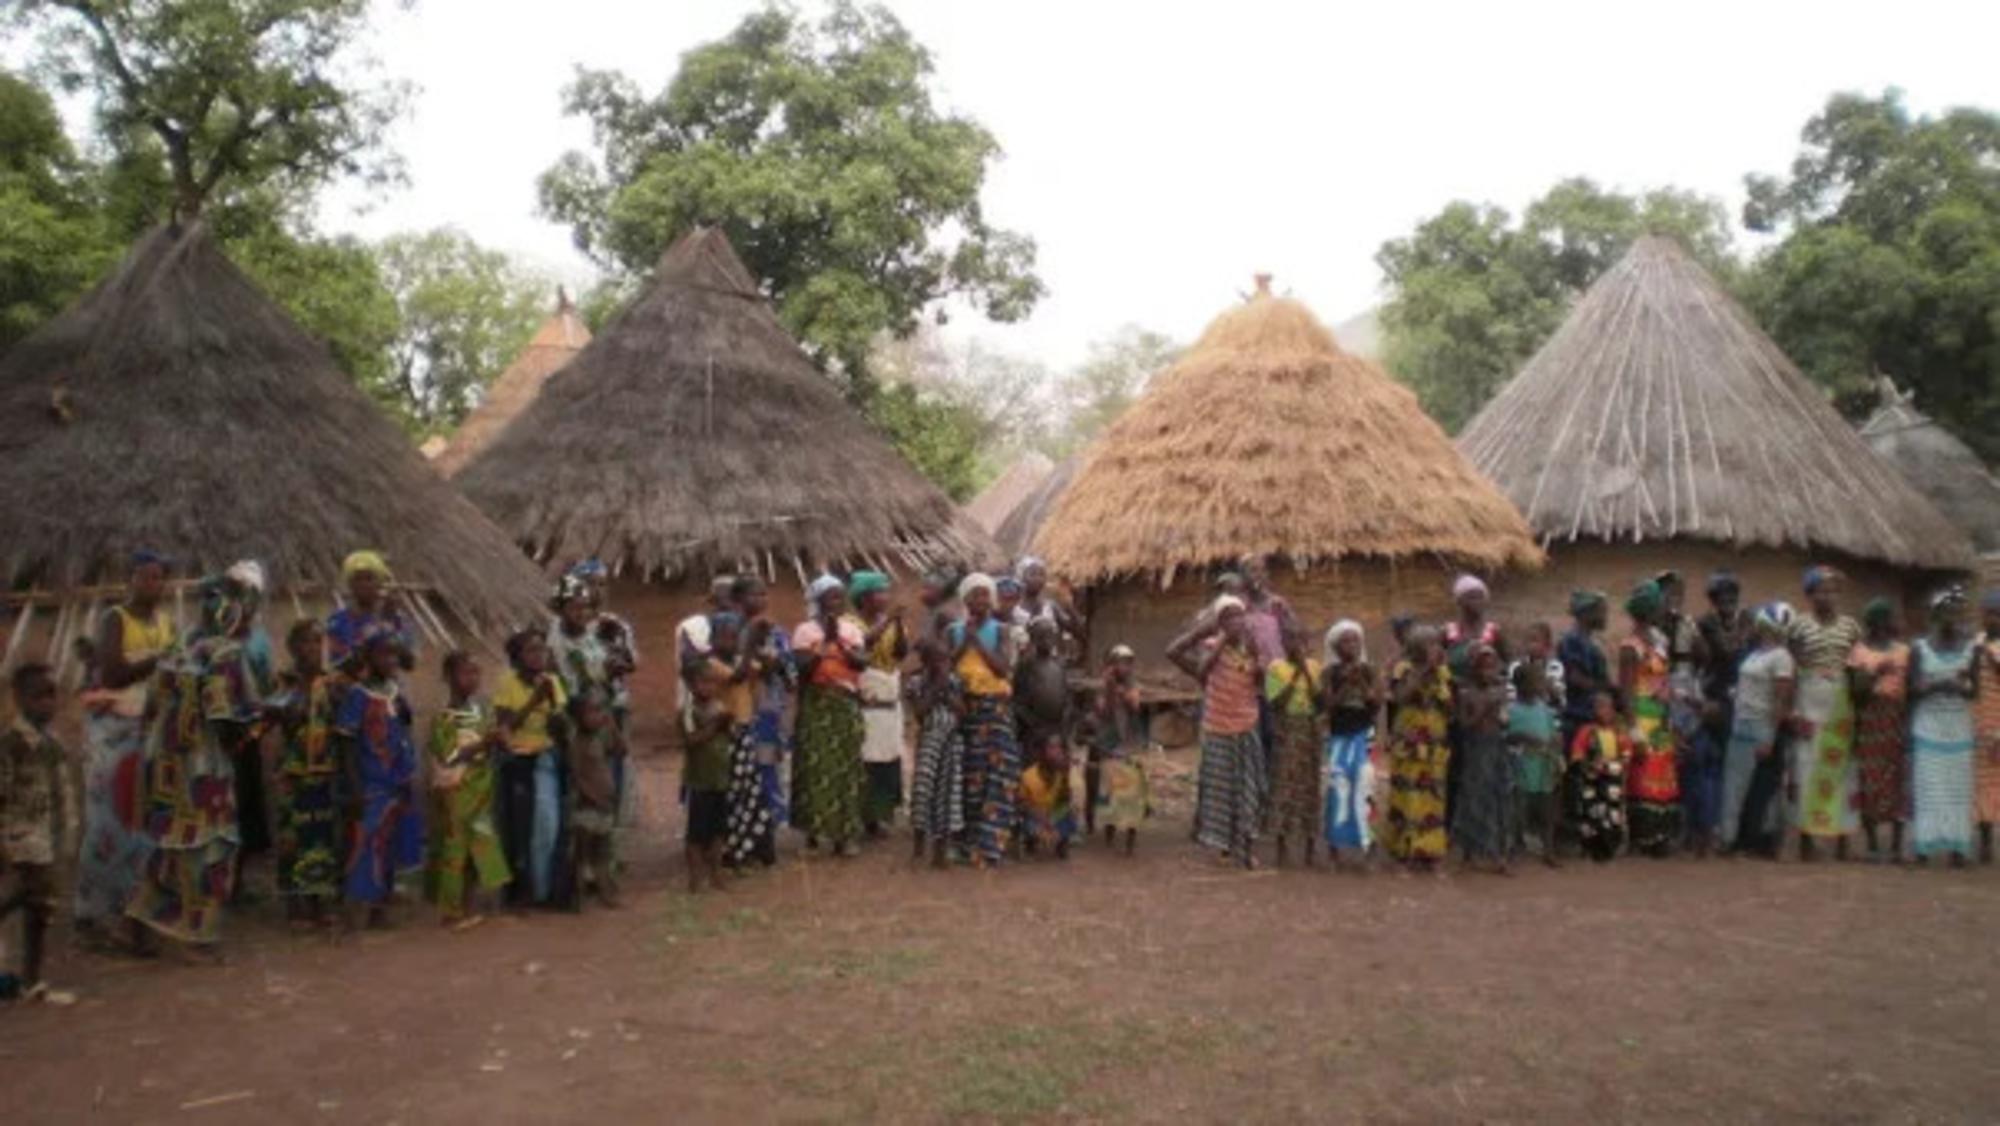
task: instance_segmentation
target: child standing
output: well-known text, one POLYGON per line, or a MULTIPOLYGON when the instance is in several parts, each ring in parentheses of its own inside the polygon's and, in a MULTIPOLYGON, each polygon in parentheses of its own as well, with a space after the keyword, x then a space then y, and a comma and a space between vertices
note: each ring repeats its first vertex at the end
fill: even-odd
POLYGON ((514 906, 549 902, 555 890, 557 848, 560 830, 562 777, 554 740, 568 699, 562 684, 549 670, 546 642, 540 631, 524 630, 510 638, 507 646, 511 667, 493 701, 497 726, 509 754, 500 763, 500 826, 505 857, 511 876, 508 901, 514 906))
POLYGON ((1051 735, 1041 745, 1035 760, 1023 773, 1020 787, 1025 846, 1030 853, 1044 847, 1050 848, 1057 859, 1067 859, 1069 842, 1075 831, 1069 760, 1061 736, 1051 735))
POLYGON ((1060 631, 1051 618, 1036 618, 1027 626, 1029 647, 1014 671, 1013 699, 1021 746, 1037 757, 1051 740, 1066 746, 1070 725, 1067 674, 1059 655, 1060 631))
POLYGON ((1322 741, 1319 724, 1322 699, 1319 688, 1323 670, 1322 663, 1307 656, 1307 637, 1297 623, 1286 617, 1281 628, 1282 657, 1267 664, 1263 691, 1271 716, 1275 746, 1270 819, 1275 837, 1275 860, 1280 867, 1287 863, 1288 842, 1299 841, 1305 866, 1312 867, 1323 812, 1322 741))
POLYGON ((1124 830, 1126 856, 1135 853, 1137 825, 1149 814, 1150 798, 1145 768, 1137 757, 1144 744, 1139 694, 1135 679, 1136 655, 1130 647, 1123 644, 1112 647, 1096 705, 1096 727, 1092 747, 1093 762, 1086 766, 1086 796, 1091 832, 1099 820, 1103 823, 1107 848, 1114 844, 1119 830, 1124 830))
POLYGON ((1468 682, 1457 689, 1455 705, 1461 743, 1459 757, 1450 767, 1460 778, 1458 815, 1453 827, 1468 866, 1482 866, 1505 876, 1514 836, 1513 763, 1506 750, 1505 737, 1509 689, 1502 678, 1502 661, 1493 646, 1480 642, 1473 647, 1468 682))
POLYGON ((42 976, 47 933, 56 910, 58 841, 71 841, 77 821, 67 778, 67 754, 48 729, 57 712, 57 687, 49 666, 33 663, 21 665, 12 676, 12 696, 18 716, 0 738, 0 922, 18 911, 23 914, 21 978, 26 999, 54 1005, 72 1005, 75 996, 50 987, 42 976))
POLYGON ((728 796, 733 717, 720 698, 725 677, 720 664, 706 660, 696 669, 692 679, 690 705, 682 718, 685 753, 682 782, 687 794, 685 843, 690 895, 700 892, 704 876, 713 890, 724 891, 721 857, 728 826, 728 796))
POLYGON ((1593 720, 1580 727, 1568 753, 1579 782, 1575 789, 1577 807, 1571 815, 1586 854, 1595 861, 1606 862, 1615 856, 1625 838, 1624 786, 1626 766, 1632 756, 1632 740, 1618 714, 1615 695, 1602 690, 1593 697, 1593 720))
POLYGON ((1330 858, 1339 866, 1344 851, 1366 856, 1371 844, 1371 806, 1376 785, 1372 757, 1376 720, 1383 704, 1380 683, 1367 658, 1363 628, 1353 620, 1340 620, 1329 630, 1325 640, 1327 656, 1322 678, 1322 692, 1330 730, 1326 753, 1326 780, 1322 828, 1330 858))
POLYGON ((392 635, 380 632, 363 641, 360 679, 343 697, 336 711, 335 732, 343 740, 350 806, 350 838, 344 892, 350 904, 367 905, 367 926, 384 927, 397 872, 421 867, 424 860, 424 824, 415 799, 417 756, 411 733, 412 714, 397 681, 401 651, 392 635))
POLYGON ((337 708, 347 686, 325 669, 325 638, 319 622, 303 617, 289 629, 286 645, 293 667, 281 677, 280 693, 273 703, 282 742, 275 773, 277 886, 294 929, 309 930, 332 921, 326 910, 339 902, 344 857, 341 782, 343 770, 333 735, 337 708))
POLYGON ((921 861, 928 847, 934 868, 947 866, 947 849, 962 836, 965 825, 962 794, 963 746, 960 736, 962 687, 951 669, 946 639, 928 637, 919 644, 921 671, 911 684, 910 693, 915 712, 920 718, 920 732, 912 784, 911 817, 913 836, 913 861, 921 861))
MULTIPOLYGON (((568 822, 574 845, 574 860, 580 886, 591 887, 603 907, 614 908, 620 906, 612 858, 613 833, 616 827, 617 796, 612 764, 624 756, 626 746, 609 704, 608 694, 602 688, 590 688, 576 697, 570 707, 572 733, 568 745, 567 763, 570 781, 568 822)), ((725 829, 727 780, 723 779, 725 829)))
POLYGON ((494 815, 496 781, 493 757, 505 750, 490 714, 478 698, 483 671, 475 658, 459 650, 445 656, 442 670, 450 701, 433 719, 428 746, 431 763, 431 791, 435 822, 429 866, 429 889, 440 910, 443 924, 465 930, 482 922, 484 917, 473 909, 474 894, 496 895, 511 879, 494 815))
POLYGON ((1513 753, 1516 811, 1517 847, 1531 837, 1539 843, 1542 861, 1551 868, 1559 866, 1555 848, 1558 805, 1556 796, 1563 767, 1558 743, 1556 710, 1550 701, 1548 671, 1546 663, 1531 659, 1516 666, 1513 679, 1515 699, 1507 711, 1506 740, 1513 753))

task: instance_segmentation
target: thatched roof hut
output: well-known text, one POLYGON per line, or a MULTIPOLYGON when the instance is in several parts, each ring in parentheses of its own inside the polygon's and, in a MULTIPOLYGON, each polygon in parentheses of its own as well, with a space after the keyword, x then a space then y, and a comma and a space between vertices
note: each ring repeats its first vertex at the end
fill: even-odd
POLYGON ((1911 395, 1900 391, 1886 378, 1880 380, 1882 403, 1858 431, 1877 455, 1893 466, 1955 526, 1969 536, 1975 548, 1987 561, 1988 571, 2000 553, 2000 482, 1976 453, 1941 424, 1916 409, 1911 395))
POLYGON ((1182 582, 1180 599, 1167 596, 1177 577, 1258 552, 1290 564, 1276 579, 1306 619, 1322 628, 1337 614, 1379 623, 1397 609, 1443 608, 1450 568, 1495 569, 1536 566, 1542 557, 1518 511, 1468 464, 1408 391, 1371 362, 1347 354, 1303 303, 1272 295, 1262 277, 1251 299, 1224 313, 1093 445, 1035 541, 1037 549, 1068 581, 1092 587, 1093 645, 1132 642, 1147 661, 1207 588, 1200 582, 1182 582))
POLYGON ((1041 529, 1074 479, 1082 463, 1082 453, 1074 453, 1053 467, 1029 494, 1023 497, 1005 517, 993 536, 1009 559, 1016 559, 1029 553, 1041 529))
POLYGON ((1571 580, 1613 585, 1665 565, 1676 544, 1696 548, 1701 562, 1750 567, 1749 551, 1772 563, 1779 587, 1755 595, 1797 597, 1797 565, 1821 556, 1849 560, 1873 575, 1873 586, 1894 586, 1896 570, 1965 567, 1972 557, 1965 537, 1870 448, 1720 285, 1672 240, 1646 236, 1589 289, 1556 333, 1465 429, 1459 449, 1510 496, 1557 557, 1553 588, 1528 600, 1554 611, 1571 580), (1597 557, 1604 562, 1578 573, 1573 563, 1597 557), (1618 545, 1608 554, 1583 550, 1591 545, 1618 545))
POLYGON ((989 538, 898 454, 813 365, 781 324, 750 273, 718 229, 695 229, 666 250, 644 292, 543 388, 542 393, 453 478, 469 497, 537 559, 556 564, 596 555, 622 579, 613 595, 654 659, 645 662, 640 690, 665 690, 671 682, 673 621, 699 604, 710 574, 756 571, 777 585, 777 613, 796 613, 799 588, 817 568, 872 567, 901 573, 997 554, 989 538))
POLYGON ((1028 451, 1022 455, 964 506, 964 514, 989 534, 996 533, 1004 520, 1026 497, 1033 493, 1054 468, 1054 464, 1047 456, 1035 451, 1028 451))
POLYGON ((487 387, 476 408, 467 415, 432 462, 447 478, 455 475, 537 397, 550 377, 569 363, 591 341, 591 333, 564 290, 559 290, 557 306, 516 359, 487 387))
POLYGON ((508 539, 429 468, 405 436, 292 320, 228 260, 204 226, 158 229, 139 242, 110 279, 0 360, 0 560, 17 603, 86 604, 117 596, 131 551, 142 546, 168 554, 187 575, 218 569, 241 557, 261 560, 275 588, 298 595, 332 590, 345 552, 364 546, 386 552, 403 584, 437 595, 459 620, 488 636, 538 614, 544 586, 508 539))

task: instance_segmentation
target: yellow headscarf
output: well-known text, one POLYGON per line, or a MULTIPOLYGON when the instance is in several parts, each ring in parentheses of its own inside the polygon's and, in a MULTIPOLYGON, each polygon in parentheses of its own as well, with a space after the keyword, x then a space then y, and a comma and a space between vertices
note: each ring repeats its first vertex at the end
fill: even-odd
POLYGON ((343 582, 351 580, 355 574, 366 572, 376 574, 385 582, 393 581, 393 576, 389 569, 384 556, 377 550, 358 550, 347 555, 342 564, 341 575, 343 582))

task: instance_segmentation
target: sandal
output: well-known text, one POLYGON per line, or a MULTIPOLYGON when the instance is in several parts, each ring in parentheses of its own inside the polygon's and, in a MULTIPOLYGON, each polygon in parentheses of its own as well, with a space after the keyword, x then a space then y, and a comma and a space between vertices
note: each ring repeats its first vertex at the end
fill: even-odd
POLYGON ((73 992, 51 988, 46 982, 37 982, 26 990, 22 995, 23 1000, 32 1004, 41 1004, 53 1007, 70 1007, 77 1003, 78 998, 73 992))

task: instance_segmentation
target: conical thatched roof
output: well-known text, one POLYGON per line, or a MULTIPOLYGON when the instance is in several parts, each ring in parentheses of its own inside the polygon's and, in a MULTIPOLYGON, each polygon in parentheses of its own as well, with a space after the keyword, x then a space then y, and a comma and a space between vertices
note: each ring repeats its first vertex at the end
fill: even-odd
POLYGON ((1286 556, 1301 564, 1351 557, 1445 556, 1471 566, 1534 565, 1541 557, 1517 511, 1466 463, 1412 395, 1371 363, 1342 352, 1329 331, 1299 302, 1270 295, 1261 277, 1257 295, 1224 315, 1096 441, 1036 542, 1054 569, 1078 583, 1213 564, 1254 552, 1286 556))
POLYGON ((333 584, 345 553, 364 546, 385 552, 402 583, 429 587, 482 632, 510 626, 538 613, 543 584, 506 537, 430 469, 394 423, 335 367, 324 347, 311 339, 227 259, 203 226, 156 230, 137 245, 111 279, 0 359, 0 535, 9 581, 60 590, 123 578, 130 552, 142 546, 169 554, 184 573, 207 572, 244 557, 262 560, 279 588, 333 584))
POLYGON ((1082 453, 1075 453, 1066 458, 1047 473, 1030 493, 1021 499, 1005 517, 993 536, 1009 559, 1016 559, 1030 552, 1040 531, 1075 477, 1082 463, 1082 453))
POLYGON ((559 292, 557 306, 516 359, 488 386, 477 407, 466 416, 432 464, 447 477, 454 476, 538 395, 550 376, 568 364, 591 341, 591 334, 564 290, 559 292))
POLYGON ((1917 410, 1910 398, 1885 379, 1880 381, 1884 392, 1882 404, 1860 429, 1861 435, 1877 454, 1890 463, 1955 526, 1970 536, 1976 549, 1983 554, 2000 553, 2000 484, 1977 454, 1940 424, 1917 410))
POLYGON ((595 555, 658 577, 749 565, 776 572, 865 560, 914 568, 992 554, 991 542, 845 402, 837 388, 816 370, 773 314, 747 269, 718 230, 698 228, 667 249, 644 293, 558 375, 517 419, 463 469, 455 480, 478 505, 540 558, 565 559, 595 555))
POLYGON ((1581 298, 1563 325, 1465 429, 1458 446, 1516 502, 1545 541, 1632 541, 1681 537, 1735 545, 1824 550, 1901 565, 1953 568, 1969 565, 1970 545, 1925 499, 1878 457, 1719 284, 1671 240, 1645 236, 1581 298))
POLYGON ((1033 493, 1055 466, 1049 458, 1039 452, 1029 451, 1018 458, 998 477, 964 506, 964 513, 990 535, 995 533, 1006 518, 1026 497, 1033 493))

